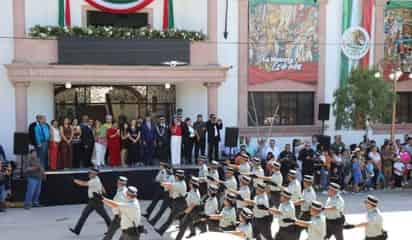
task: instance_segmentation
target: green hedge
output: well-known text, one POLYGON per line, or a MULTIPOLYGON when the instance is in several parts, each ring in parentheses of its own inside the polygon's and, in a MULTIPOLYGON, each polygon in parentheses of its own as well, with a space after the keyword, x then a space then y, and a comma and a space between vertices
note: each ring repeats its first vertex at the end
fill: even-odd
POLYGON ((32 37, 44 39, 54 37, 81 37, 88 38, 93 37, 108 38, 131 39, 177 39, 195 41, 200 41, 205 39, 205 35, 200 32, 172 29, 164 31, 160 31, 147 28, 138 28, 140 29, 117 27, 95 27, 91 26, 85 27, 71 27, 49 26, 43 26, 37 25, 30 29, 29 35, 32 37))

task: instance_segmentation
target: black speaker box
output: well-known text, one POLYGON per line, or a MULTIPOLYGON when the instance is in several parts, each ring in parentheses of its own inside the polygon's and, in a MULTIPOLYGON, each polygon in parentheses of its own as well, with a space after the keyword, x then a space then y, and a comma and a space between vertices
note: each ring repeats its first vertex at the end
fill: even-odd
POLYGON ((14 135, 14 140, 13 151, 15 155, 25 155, 29 153, 29 135, 28 133, 20 132, 15 132, 14 135))
POLYGON ((330 104, 326 104, 323 103, 319 104, 318 119, 318 120, 323 121, 327 121, 329 120, 330 110, 330 104))
POLYGON ((319 135, 317 136, 318 140, 318 141, 320 145, 324 150, 328 150, 330 149, 331 141, 331 137, 326 135, 319 135))
POLYGON ((225 146, 228 147, 236 147, 238 142, 239 132, 239 128, 233 127, 226 127, 225 130, 225 146))

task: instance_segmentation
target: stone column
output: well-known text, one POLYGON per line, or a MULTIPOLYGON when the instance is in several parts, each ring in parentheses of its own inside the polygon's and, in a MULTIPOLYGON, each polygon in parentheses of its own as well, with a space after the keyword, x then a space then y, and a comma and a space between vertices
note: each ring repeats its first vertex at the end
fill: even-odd
POLYGON ((209 64, 216 64, 218 63, 217 59, 217 55, 218 25, 218 0, 208 0, 207 3, 207 33, 208 41, 210 41, 211 48, 210 48, 213 53, 211 54, 211 58, 209 64))
MULTIPOLYGON (((238 44, 239 49, 238 70, 238 125, 243 128, 247 127, 248 113, 248 108, 247 110, 248 102, 248 44, 238 44)), ((248 24, 249 12, 248 8, 249 2, 248 0, 239 0, 239 33, 239 42, 248 42, 248 24)))
POLYGON ((13 0, 13 22, 14 32, 14 36, 20 38, 25 37, 25 0, 13 0))
POLYGON ((208 105, 207 110, 209 115, 213 113, 216 114, 218 113, 218 88, 220 85, 220 83, 215 83, 211 82, 213 83, 205 83, 204 85, 207 89, 207 99, 208 105))
POLYGON ((387 0, 376 0, 375 3, 375 13, 374 40, 374 58, 375 64, 380 62, 384 57, 384 8, 385 10, 387 0))
POLYGON ((27 89, 31 83, 27 82, 16 82, 14 83, 15 91, 15 101, 16 123, 16 131, 19 132, 27 132, 28 120, 27 116, 28 112, 28 104, 27 89))

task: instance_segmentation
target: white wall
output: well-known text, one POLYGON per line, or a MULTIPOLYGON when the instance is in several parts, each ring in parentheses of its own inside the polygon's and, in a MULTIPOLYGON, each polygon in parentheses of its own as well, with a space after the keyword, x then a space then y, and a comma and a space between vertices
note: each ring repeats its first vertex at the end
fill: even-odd
POLYGON ((202 84, 196 83, 180 83, 176 85, 176 108, 183 108, 183 117, 190 117, 191 119, 195 119, 197 114, 202 114, 204 117, 204 119, 207 119, 207 89, 202 84))
MULTIPOLYGON (((30 28, 36 25, 50 25, 54 26, 58 25, 58 1, 54 0, 26 0, 25 3, 26 25, 26 32, 28 32, 30 28)), ((72 9, 72 15, 76 13, 76 9, 72 9)), ((76 0, 72 0, 72 5, 75 5, 76 0)))
MULTIPOLYGON (((11 64, 14 54, 14 46, 13 39, 7 38, 0 38, 0 101, 2 105, 0 109, 0 121, 2 126, 0 129, 0 143, 5 149, 7 159, 15 159, 12 154, 13 140, 13 134, 15 127, 15 101, 14 88, 10 81, 8 80, 6 70, 3 64, 11 64)), ((2 0, 0 3, 0 36, 9 37, 13 36, 12 4, 12 0, 2 0)))
MULTIPOLYGON (((178 29, 182 29, 196 31, 201 31, 206 34, 207 30, 207 0, 174 0, 174 7, 175 27, 178 29)), ((161 0, 156 2, 162 2, 161 0)), ((162 11, 160 15, 163 15, 162 11)))
POLYGON ((238 35, 238 12, 239 2, 236 0, 230 0, 229 3, 228 26, 228 33, 229 31, 228 40, 224 39, 223 35, 225 23, 225 15, 226 1, 218 1, 218 58, 219 64, 223 65, 232 66, 232 67, 228 72, 226 81, 219 87, 218 98, 218 114, 224 121, 224 125, 228 127, 231 126, 236 126, 238 123, 238 47, 239 49, 238 40, 239 40, 238 35))
POLYGON ((48 123, 54 118, 54 96, 53 85, 48 83, 32 83, 28 89, 28 121, 33 122, 37 114, 45 115, 48 123))

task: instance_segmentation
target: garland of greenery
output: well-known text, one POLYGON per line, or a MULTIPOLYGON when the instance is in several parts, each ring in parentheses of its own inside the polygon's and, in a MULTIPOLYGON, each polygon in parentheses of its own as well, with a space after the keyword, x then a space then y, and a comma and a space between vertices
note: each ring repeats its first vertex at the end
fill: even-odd
POLYGON ((141 28, 135 28, 113 27, 109 26, 105 27, 96 27, 92 26, 84 27, 71 27, 49 26, 44 26, 36 25, 30 29, 29 36, 43 39, 55 37, 69 37, 92 38, 108 38, 131 39, 176 39, 194 41, 200 41, 205 39, 205 35, 201 32, 172 29, 161 31, 145 27, 141 28))

